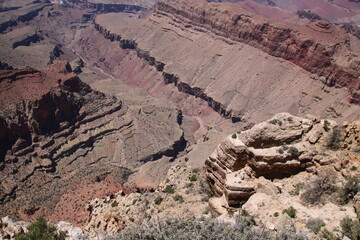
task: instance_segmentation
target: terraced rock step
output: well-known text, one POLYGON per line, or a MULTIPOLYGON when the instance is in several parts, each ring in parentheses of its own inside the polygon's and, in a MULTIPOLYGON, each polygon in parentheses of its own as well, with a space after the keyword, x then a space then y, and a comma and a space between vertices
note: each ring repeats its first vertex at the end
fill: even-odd
MULTIPOLYGON (((93 90, 73 73, 69 64, 65 63, 57 63, 43 71, 39 71, 30 67, 18 70, 5 70, 0 73, 0 90, 1 94, 0 125, 0 161, 1 173, 0 196, 1 210, 8 211, 15 215, 29 214, 31 212, 41 211, 45 214, 53 214, 53 210, 56 206, 62 195, 66 193, 74 182, 87 182, 100 176, 112 175, 112 186, 119 186, 127 179, 121 176, 127 173, 123 170, 129 168, 133 169, 148 161, 157 160, 164 156, 174 157, 187 146, 181 126, 181 112, 171 108, 149 104, 141 106, 126 106, 118 99, 93 90), (35 199, 31 197, 35 188, 38 193, 35 199), (20 204, 22 208, 13 207, 20 204)), ((107 191, 105 187, 102 191, 107 191)))

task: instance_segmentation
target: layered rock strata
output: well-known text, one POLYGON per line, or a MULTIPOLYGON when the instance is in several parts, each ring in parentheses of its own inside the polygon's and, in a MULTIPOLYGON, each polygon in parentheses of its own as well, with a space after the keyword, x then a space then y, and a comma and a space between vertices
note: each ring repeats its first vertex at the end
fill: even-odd
MULTIPOLYGON (((145 19, 134 19, 114 14, 99 15, 95 20, 95 28, 111 41, 119 42, 120 47, 136 51, 138 56, 144 59, 162 73, 165 84, 174 84, 178 90, 202 99, 223 116, 231 119, 235 122, 248 119, 272 109, 275 112, 289 111, 297 115, 306 115, 306 113, 315 113, 315 109, 329 109, 321 113, 322 117, 330 117, 332 109, 336 109, 335 118, 353 115, 349 101, 355 104, 359 87, 357 66, 359 62, 357 55, 348 50, 348 35, 341 29, 321 23, 310 27, 282 24, 248 12, 236 4, 177 1, 166 1, 158 4, 153 15, 145 19), (352 93, 351 97, 346 89, 334 88, 330 86, 346 86, 352 93), (336 103, 331 93, 335 94, 345 105, 336 103), (317 95, 325 89, 326 94, 317 95), (231 19, 236 19, 236 15, 241 16, 237 21, 231 19), (122 22, 115 26, 112 22, 122 22), (262 109, 255 112, 251 109, 262 109), (347 105, 346 109, 340 106, 347 105)), ((256 120, 269 118, 256 116, 256 120)))
POLYGON ((328 121, 320 120, 313 117, 303 118, 296 117, 286 113, 281 113, 275 115, 272 119, 260 123, 248 130, 244 131, 239 134, 234 134, 225 139, 211 155, 206 161, 207 177, 213 191, 218 196, 224 196, 227 202, 230 207, 237 207, 246 202, 250 196, 255 193, 256 179, 263 176, 267 179, 280 179, 291 176, 305 170, 310 171, 315 171, 315 165, 325 165, 335 160, 330 157, 324 157, 321 153, 323 149, 327 147, 329 140, 333 135, 335 123, 328 121))
POLYGON ((71 187, 75 182, 79 184, 84 183, 89 184, 100 183, 105 179, 112 179, 108 188, 118 190, 118 186, 126 180, 130 168, 141 166, 144 162, 158 159, 164 156, 173 157, 184 148, 186 144, 181 127, 181 111, 149 103, 142 106, 126 106, 118 99, 93 90, 73 73, 69 64, 59 63, 49 67, 44 71, 28 68, 12 71, 2 71, 0 79, 0 104, 0 141, 1 151, 0 166, 1 172, 0 194, 1 212, 6 213, 32 215, 38 211, 48 214, 54 209, 62 194, 68 191, 75 191, 71 187))

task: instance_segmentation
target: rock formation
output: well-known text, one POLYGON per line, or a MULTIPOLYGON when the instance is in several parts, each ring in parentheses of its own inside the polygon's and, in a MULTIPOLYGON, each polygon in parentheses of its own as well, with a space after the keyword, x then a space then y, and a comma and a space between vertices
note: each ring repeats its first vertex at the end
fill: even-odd
POLYGON ((312 116, 305 118, 296 117, 286 113, 280 113, 268 120, 260 123, 248 130, 228 136, 209 157, 206 162, 206 176, 212 190, 217 197, 210 200, 209 204, 214 214, 226 216, 228 211, 235 211, 240 207, 255 217, 266 226, 271 229, 281 230, 288 224, 292 225, 296 224, 296 229, 306 229, 305 222, 320 216, 326 223, 327 229, 335 229, 345 216, 356 217, 355 211, 358 207, 357 196, 346 205, 338 204, 336 189, 342 189, 349 176, 359 177, 357 170, 359 166, 360 155, 358 154, 360 143, 359 139, 358 122, 340 124, 327 120, 321 120, 312 116), (299 216, 293 220, 280 219, 278 214, 292 206, 297 210, 299 216), (316 205, 316 209, 311 207, 316 205), (324 215, 325 210, 328 214, 324 215))
MULTIPOLYGON (((77 193, 91 198, 92 194, 97 194, 119 190, 119 186, 125 181, 129 172, 128 168, 133 169, 148 161, 159 159, 163 156, 173 157, 186 146, 181 127, 181 112, 164 106, 149 104, 141 106, 126 106, 118 99, 93 90, 72 73, 69 64, 59 63, 41 71, 31 68, 1 72, 0 83, 1 94, 0 101, 0 139, 1 145, 0 173, 1 177, 0 190, 1 211, 21 215, 32 215, 39 211, 43 214, 51 214, 54 209, 64 213, 63 205, 56 206, 65 192, 81 190, 80 185, 85 185, 84 190, 92 185, 107 184, 107 188, 99 187, 100 193, 77 193), (72 188, 74 183, 78 184, 77 189, 72 188)), ((77 209, 75 202, 69 206, 77 209)))
MULTIPOLYGON (((144 59, 162 73, 164 84, 174 84, 180 92, 184 92, 206 101, 212 108, 223 116, 231 119, 235 122, 240 121, 265 119, 269 116, 258 116, 265 113, 268 108, 275 112, 290 111, 297 115, 306 115, 306 113, 315 113, 314 109, 330 109, 321 113, 324 118, 334 109, 338 118, 355 111, 341 108, 330 95, 315 96, 325 89, 330 92, 336 92, 344 104, 357 103, 357 92, 359 88, 358 57, 348 49, 348 34, 340 28, 330 26, 329 30, 320 26, 327 25, 302 26, 280 23, 254 14, 243 9, 240 5, 228 3, 207 3, 202 1, 190 2, 184 1, 164 1, 156 5, 154 14, 146 19, 134 19, 114 14, 99 15, 95 20, 95 28, 111 41, 117 41, 123 49, 134 49, 138 56, 144 59), (339 93, 347 89, 332 88, 333 86, 346 87, 352 94, 339 93), (114 26, 113 21, 118 21, 124 24, 114 26), (321 102, 322 107, 314 107, 321 102), (250 109, 262 109, 262 111, 254 111, 250 109), (292 99, 285 99, 290 95, 292 99)), ((349 105, 355 110, 359 106, 349 105)), ((103 61, 108 63, 105 56, 103 61)))

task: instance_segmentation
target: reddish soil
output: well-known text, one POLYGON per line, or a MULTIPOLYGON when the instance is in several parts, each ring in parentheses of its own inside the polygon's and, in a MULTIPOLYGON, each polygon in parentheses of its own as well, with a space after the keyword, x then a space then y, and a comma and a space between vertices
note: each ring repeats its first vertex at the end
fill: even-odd
POLYGON ((121 185, 116 184, 112 176, 108 175, 98 179, 94 179, 94 181, 79 181, 74 183, 68 190, 60 199, 55 208, 50 216, 48 216, 49 220, 53 222, 63 221, 67 221, 72 223, 77 226, 83 226, 87 220, 88 214, 86 208, 87 204, 95 198, 103 198, 112 194, 116 193, 122 189, 121 185))

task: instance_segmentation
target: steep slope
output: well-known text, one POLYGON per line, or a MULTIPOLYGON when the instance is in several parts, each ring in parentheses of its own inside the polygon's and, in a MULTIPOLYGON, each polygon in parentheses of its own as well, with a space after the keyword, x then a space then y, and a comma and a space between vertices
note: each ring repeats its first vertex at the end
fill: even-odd
POLYGON ((141 106, 133 105, 125 105, 118 99, 93 90, 72 73, 69 64, 59 63, 41 71, 31 68, 1 72, 0 85, 1 92, 0 117, 1 121, 0 134, 1 147, 0 172, 1 177, 0 190, 1 213, 9 213, 26 218, 38 212, 44 214, 80 222, 83 217, 84 204, 94 196, 100 196, 119 190, 131 172, 128 168, 135 169, 148 161, 157 160, 164 156, 175 157, 186 145, 181 127, 181 114, 178 110, 149 102, 141 106), (67 194, 71 196, 64 207, 62 196, 67 194), (78 202, 80 196, 84 201, 78 202), (56 205, 61 202, 61 207, 56 205))
POLYGON ((158 4, 153 15, 146 19, 134 19, 114 14, 99 15, 95 20, 95 26, 104 36, 112 41, 119 41, 121 48, 136 50, 138 56, 146 60, 163 74, 165 84, 173 83, 179 90, 207 101, 210 106, 222 115, 235 121, 265 119, 273 113, 281 111, 289 111, 295 114, 317 113, 326 116, 343 119, 358 117, 358 107, 347 102, 357 103, 359 84, 358 57, 347 49, 347 34, 341 29, 330 27, 323 23, 310 27, 281 24, 258 16, 230 3, 206 3, 202 1, 191 2, 183 1, 165 1, 158 4), (351 93, 350 97, 342 87, 347 87, 351 93), (115 26, 113 22, 123 23, 115 26))

